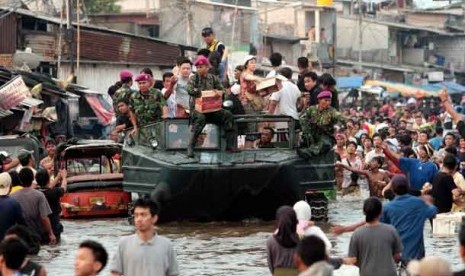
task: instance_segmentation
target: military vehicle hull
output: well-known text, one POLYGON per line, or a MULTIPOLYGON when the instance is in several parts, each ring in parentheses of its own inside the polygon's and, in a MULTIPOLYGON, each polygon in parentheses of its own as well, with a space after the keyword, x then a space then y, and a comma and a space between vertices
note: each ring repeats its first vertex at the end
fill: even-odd
MULTIPOLYGON (((187 220, 206 221, 229 220, 239 220, 247 218, 274 219, 277 208, 283 205, 292 205, 299 200, 306 199, 307 194, 333 193, 335 184, 334 165, 334 152, 307 161, 298 157, 295 150, 291 148, 275 148, 250 150, 234 153, 218 150, 197 150, 195 158, 187 158, 184 150, 155 149, 139 143, 130 146, 126 144, 123 148, 123 190, 143 195, 148 195, 160 205, 160 221, 187 220)), ((327 218, 324 211, 321 219, 327 218)), ((328 196, 318 196, 325 200, 328 196)), ((314 219, 319 215, 316 211, 314 219)))

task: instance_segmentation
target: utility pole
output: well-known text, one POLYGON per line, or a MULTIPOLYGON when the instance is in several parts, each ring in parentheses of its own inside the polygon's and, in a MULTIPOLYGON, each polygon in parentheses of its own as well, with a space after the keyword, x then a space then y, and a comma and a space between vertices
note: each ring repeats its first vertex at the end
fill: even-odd
POLYGON ((362 22, 362 1, 360 0, 358 0, 358 23, 359 39, 358 60, 359 66, 358 64, 359 69, 362 69, 362 51, 363 41, 362 22))
POLYGON ((189 0, 185 0, 186 19, 186 45, 191 46, 193 45, 192 36, 192 16, 190 8, 189 0))
POLYGON ((73 9, 73 0, 67 0, 66 3, 67 12, 66 10, 67 20, 67 22, 66 27, 67 25, 66 34, 66 39, 68 46, 68 52, 70 60, 70 73, 74 76, 75 72, 74 63, 74 30, 72 25, 73 9))

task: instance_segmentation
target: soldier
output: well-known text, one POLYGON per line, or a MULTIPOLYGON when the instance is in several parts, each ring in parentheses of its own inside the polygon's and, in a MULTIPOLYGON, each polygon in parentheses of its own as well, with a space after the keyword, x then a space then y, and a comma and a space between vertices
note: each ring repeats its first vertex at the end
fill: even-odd
POLYGON ((133 83, 133 75, 130 71, 124 70, 120 72, 120 82, 121 86, 112 96, 115 113, 119 113, 117 106, 118 101, 121 99, 125 99, 129 100, 129 99, 134 92, 131 88, 131 87, 133 83))
POLYGON ((331 102, 332 94, 330 91, 324 90, 318 94, 318 105, 310 106, 303 114, 300 118, 303 134, 301 146, 297 151, 298 155, 306 159, 328 152, 335 144, 334 133, 334 125, 339 122, 343 122, 343 118, 340 113, 330 106, 331 102))
MULTIPOLYGON (((189 140, 187 153, 188 157, 193 157, 194 155, 193 151, 197 138, 201 133, 206 123, 222 124, 226 133, 226 138, 227 142, 226 149, 230 151, 237 151, 235 144, 236 135, 234 127, 232 114, 229 111, 222 109, 218 111, 207 113, 201 113, 195 110, 194 105, 194 101, 191 100, 190 110, 192 123, 191 132, 189 140)), ((201 91, 213 90, 223 98, 224 89, 217 77, 208 73, 209 67, 208 59, 203 56, 198 56, 194 64, 197 68, 197 71, 190 79, 187 85, 187 92, 193 99, 201 97, 201 91)))
POLYGON ((135 125, 133 121, 135 130, 137 127, 145 125, 151 122, 155 122, 167 117, 168 112, 166 100, 164 99, 163 95, 159 90, 154 88, 150 88, 151 82, 151 77, 147 74, 140 74, 135 80, 138 84, 140 92, 134 93, 131 97, 131 108, 135 115, 136 119, 135 125))

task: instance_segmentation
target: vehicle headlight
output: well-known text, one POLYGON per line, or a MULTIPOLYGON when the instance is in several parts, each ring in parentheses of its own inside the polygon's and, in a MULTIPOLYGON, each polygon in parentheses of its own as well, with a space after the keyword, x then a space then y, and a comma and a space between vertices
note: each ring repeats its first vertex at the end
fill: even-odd
POLYGON ((158 142, 155 138, 153 138, 149 140, 149 142, 153 150, 154 150, 158 147, 159 143, 158 142))

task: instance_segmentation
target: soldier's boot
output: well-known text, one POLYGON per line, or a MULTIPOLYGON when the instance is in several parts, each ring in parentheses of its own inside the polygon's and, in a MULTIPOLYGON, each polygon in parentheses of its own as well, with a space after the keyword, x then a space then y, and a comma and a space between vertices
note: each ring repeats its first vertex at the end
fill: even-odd
POLYGON ((241 151, 237 148, 237 136, 235 131, 228 131, 225 133, 226 143, 226 150, 229 152, 237 152, 241 151))
POLYGON ((188 143, 187 148, 187 156, 190 158, 194 157, 194 148, 196 141, 196 136, 194 131, 193 130, 190 134, 188 143))

